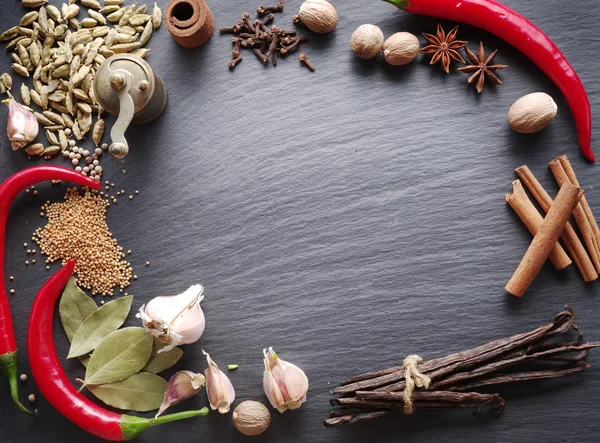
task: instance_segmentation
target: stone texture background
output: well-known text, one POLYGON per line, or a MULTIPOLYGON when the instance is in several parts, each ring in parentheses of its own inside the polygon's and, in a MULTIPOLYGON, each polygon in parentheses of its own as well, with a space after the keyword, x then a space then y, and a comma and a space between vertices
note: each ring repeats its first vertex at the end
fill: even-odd
MULTIPOLYGON (((437 20, 401 12, 381 1, 334 1, 340 17, 339 29, 327 36, 308 34, 312 40, 302 48, 318 68, 313 74, 300 65, 296 55, 283 60, 277 68, 263 67, 250 53, 232 73, 226 67, 231 46, 229 37, 216 34, 205 46, 191 51, 177 46, 163 26, 151 39, 148 60, 165 81, 170 96, 167 110, 155 123, 131 128, 127 134, 132 149, 124 164, 105 158, 106 178, 128 193, 138 189, 141 195, 110 208, 108 222, 123 248, 134 250, 131 259, 139 279, 131 286, 135 309, 154 296, 179 293, 193 283, 205 284, 207 328, 200 342, 186 347, 179 369, 204 370, 203 348, 221 365, 240 364, 240 370, 230 374, 239 398, 267 401, 262 391, 262 347, 274 346, 281 357, 302 366, 311 382, 307 403, 298 411, 273 416, 272 427, 259 442, 357 442, 361 441, 488 442, 593 441, 600 431, 596 408, 600 392, 600 352, 590 355, 591 370, 569 378, 494 389, 504 395, 508 403, 503 417, 471 416, 470 411, 418 413, 411 417, 395 416, 360 425, 327 430, 321 425, 329 410, 327 390, 345 377, 399 363, 410 352, 432 358, 545 324, 568 302, 578 313, 578 322, 589 340, 600 340, 598 284, 584 284, 573 266, 560 274, 547 264, 525 297, 519 300, 504 293, 504 286, 532 238, 504 201, 517 167, 526 162, 553 195, 557 190, 546 163, 563 152, 569 155, 593 209, 600 215, 600 196, 596 188, 598 169, 580 156, 574 123, 564 98, 547 77, 523 55, 484 31, 461 25, 460 35, 474 50, 481 39, 488 50, 499 49, 497 61, 511 66, 499 74, 506 85, 487 88, 479 97, 461 72, 445 75, 421 56, 408 67, 388 67, 382 58, 361 62, 349 49, 350 34, 362 23, 377 23, 388 37, 395 31, 434 32, 437 20), (520 95, 543 90, 555 98, 560 111, 554 123, 538 135, 522 136, 511 131, 505 119, 509 107, 520 95)), ((600 108, 597 52, 599 11, 596 0, 505 0, 549 34, 581 75, 596 114, 600 108)), ((11 302, 20 352, 20 371, 27 373, 26 328, 32 298, 49 274, 42 265, 26 266, 22 244, 41 223, 39 207, 44 201, 61 199, 63 188, 40 185, 38 196, 22 195, 13 206, 7 233, 6 274, 16 276, 11 302)), ((0 441, 92 442, 97 441, 55 412, 42 397, 38 399, 39 417, 27 417, 11 405, 6 382, 1 381, 0 441)), ((216 414, 147 431, 139 441, 245 441, 231 424, 231 417, 216 414)), ((217 27, 232 25, 243 11, 254 11, 257 1, 209 0, 217 27)), ((5 137, 0 138, 0 178, 27 166, 44 163, 11 151, 5 137)), ((15 25, 24 12, 17 0, 2 0, 1 29, 15 25)), ((290 27, 301 0, 289 0, 275 24, 290 27)), ((58 354, 66 356, 68 344, 56 319, 58 354)), ((63 362, 71 380, 84 375, 78 362, 63 362)), ((206 405, 205 392, 179 406, 178 410, 206 405)), ((11 68, 7 54, 0 56, 0 73, 11 68)), ((32 379, 22 389, 22 397, 37 390, 32 379)), ((5 128, 6 110, 0 113, 0 128, 5 128)), ((138 325, 132 313, 126 325, 138 325)), ((61 157, 51 163, 66 165, 61 157)), ((455 24, 441 21, 447 30, 455 24)))

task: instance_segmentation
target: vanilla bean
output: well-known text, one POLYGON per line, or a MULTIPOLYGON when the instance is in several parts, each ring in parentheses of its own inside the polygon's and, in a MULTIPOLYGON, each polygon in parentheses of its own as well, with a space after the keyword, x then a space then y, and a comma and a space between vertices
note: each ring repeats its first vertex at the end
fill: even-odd
POLYGON ((561 354, 584 350, 586 352, 581 354, 583 359, 587 354, 587 350, 600 346, 600 343, 588 343, 578 346, 570 346, 555 348, 532 354, 523 355, 515 358, 503 360, 486 365, 469 372, 465 372, 452 375, 442 380, 435 382, 431 389, 440 389, 445 388, 449 389, 454 385, 462 383, 469 379, 478 378, 491 373, 530 361, 542 359, 545 357, 552 357, 561 354))
MULTIPOLYGON (((415 391, 412 396, 413 401, 429 401, 455 403, 466 402, 489 402, 494 400, 499 394, 483 394, 475 392, 432 391, 415 391)), ((367 400, 379 400, 404 403, 403 392, 388 392, 366 391, 357 391, 356 395, 358 399, 367 400)))
MULTIPOLYGON (((552 323, 540 327, 532 331, 493 341, 484 345, 469 350, 422 362, 419 366, 421 372, 429 376, 434 372, 437 378, 461 370, 470 368, 478 364, 485 363, 501 355, 530 344, 540 339, 551 335, 569 330, 573 323, 574 312, 567 306, 564 311, 557 314, 552 323)), ((340 386, 333 389, 331 393, 338 394, 376 388, 392 391, 404 389, 404 370, 400 367, 394 367, 383 371, 373 372, 351 379, 340 386)))
POLYGON ((558 368, 549 370, 533 371, 529 371, 517 373, 504 374, 494 377, 475 381, 467 384, 454 386, 448 389, 460 391, 470 390, 477 387, 488 386, 523 381, 542 379, 558 378, 570 374, 581 372, 588 368, 590 364, 580 361, 573 365, 568 365, 563 368, 558 368))
POLYGON ((351 424, 387 415, 394 411, 385 410, 383 411, 368 412, 358 413, 354 413, 347 415, 338 416, 333 418, 330 418, 324 421, 324 425, 327 427, 331 427, 338 426, 344 424, 351 424))

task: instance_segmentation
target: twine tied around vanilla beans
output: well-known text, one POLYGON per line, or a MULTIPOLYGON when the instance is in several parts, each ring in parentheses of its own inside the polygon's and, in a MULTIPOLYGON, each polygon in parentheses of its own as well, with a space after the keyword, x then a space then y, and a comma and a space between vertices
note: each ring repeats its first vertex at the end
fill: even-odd
POLYGON ((418 355, 408 355, 403 362, 404 374, 406 386, 403 392, 404 406, 403 410, 405 414, 412 414, 414 411, 412 396, 415 387, 428 389, 429 385, 431 381, 430 377, 420 372, 417 366, 423 359, 418 355))

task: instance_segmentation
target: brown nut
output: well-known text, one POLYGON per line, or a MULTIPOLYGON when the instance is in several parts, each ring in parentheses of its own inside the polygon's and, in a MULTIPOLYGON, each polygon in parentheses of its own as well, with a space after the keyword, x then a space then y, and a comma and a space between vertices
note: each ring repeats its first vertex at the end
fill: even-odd
POLYGON ((526 95, 517 100, 511 107, 508 113, 508 120, 511 128, 520 133, 532 133, 540 131, 548 125, 555 117, 557 113, 557 105, 548 94, 540 92, 530 94, 526 95))
POLYGON ((298 15, 298 19, 308 28, 313 32, 322 33, 327 33, 332 31, 336 28, 338 21, 338 16, 336 10, 330 3, 325 0, 306 0, 301 6, 298 15))
POLYGON ((416 36, 407 32, 398 32, 389 37, 383 44, 383 52, 385 60, 388 64, 398 66, 407 64, 413 61, 419 53, 419 42, 416 36))
POLYGON ((374 25, 368 24, 364 24, 355 30, 351 37, 350 45, 352 49, 357 56, 363 59, 370 59, 376 56, 382 48, 384 43, 384 36, 380 28, 374 25))
POLYGON ((249 436, 254 436, 259 435, 266 431, 270 425, 271 417, 270 413, 266 406, 259 402, 250 400, 246 400, 238 405, 233 412, 232 419, 234 426, 243 434, 249 436))

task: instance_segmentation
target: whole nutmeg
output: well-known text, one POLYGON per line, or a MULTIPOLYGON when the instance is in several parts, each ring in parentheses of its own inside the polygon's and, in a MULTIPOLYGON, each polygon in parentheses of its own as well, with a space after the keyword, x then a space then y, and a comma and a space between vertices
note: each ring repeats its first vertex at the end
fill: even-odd
POLYGON ((407 32, 398 32, 389 37, 383 44, 383 52, 386 62, 392 65, 398 66, 407 64, 413 61, 419 53, 419 42, 416 36, 407 32))
POLYGON ((363 59, 370 59, 376 56, 382 49, 384 42, 384 36, 380 28, 374 25, 368 24, 364 24, 355 30, 351 37, 350 43, 352 49, 357 56, 363 59))
POLYGON ((306 0, 301 6, 297 16, 299 21, 312 31, 319 33, 327 33, 332 31, 336 28, 338 21, 338 16, 335 8, 328 2, 324 0, 306 0))
POLYGON ((547 93, 537 92, 523 96, 514 103, 509 110, 508 115, 508 120, 511 128, 518 132, 527 134, 537 132, 546 127, 555 117, 557 113, 557 106, 553 99, 547 93))
POLYGON ((259 435, 266 431, 270 425, 271 417, 270 413, 266 406, 259 402, 250 400, 246 400, 238 405, 233 412, 232 419, 234 426, 243 434, 249 436, 254 436, 259 435))

